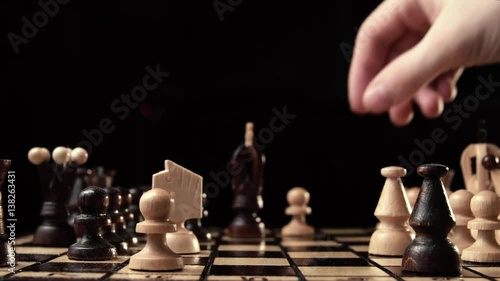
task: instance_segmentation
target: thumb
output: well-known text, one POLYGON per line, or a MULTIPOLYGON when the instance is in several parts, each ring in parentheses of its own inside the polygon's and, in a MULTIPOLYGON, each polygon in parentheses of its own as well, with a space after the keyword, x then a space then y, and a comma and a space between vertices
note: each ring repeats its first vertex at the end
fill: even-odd
POLYGON ((389 109, 395 106, 411 100, 423 86, 427 85, 442 73, 456 67, 457 62, 453 56, 457 54, 451 49, 457 49, 449 46, 454 40, 448 41, 441 37, 437 40, 429 32, 419 43, 394 59, 381 70, 368 85, 363 96, 363 105, 369 111, 376 114, 389 111, 389 109))

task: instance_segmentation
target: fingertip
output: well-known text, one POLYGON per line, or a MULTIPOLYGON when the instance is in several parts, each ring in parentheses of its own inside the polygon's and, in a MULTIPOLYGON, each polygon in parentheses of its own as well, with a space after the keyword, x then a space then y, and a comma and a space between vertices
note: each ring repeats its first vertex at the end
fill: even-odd
POLYGON ((351 112, 352 112, 357 115, 363 115, 368 113, 365 108, 353 106, 351 104, 350 108, 351 112))
POLYGON ((456 82, 454 78, 452 77, 445 77, 447 78, 440 79, 437 85, 436 90, 438 94, 442 97, 443 101, 443 102, 447 103, 451 102, 456 99, 457 93, 456 82))
POLYGON ((451 77, 444 77, 436 81, 438 82, 437 83, 436 88, 437 93, 441 96, 444 101, 450 101, 452 98, 452 93, 453 95, 452 84, 453 82, 451 77))
POLYGON ((453 85, 452 88, 450 98, 448 100, 444 100, 444 102, 448 102, 446 103, 453 102, 455 100, 458 92, 456 85, 453 85))
POLYGON ((394 106, 389 110, 389 116, 392 124, 398 127, 402 127, 407 125, 412 121, 414 117, 414 113, 413 106, 411 102, 404 102, 404 103, 394 106))
POLYGON ((349 107, 352 113, 360 115, 364 114, 368 113, 367 112, 366 108, 363 106, 362 101, 362 97, 359 95, 355 95, 351 92, 349 92, 349 97, 348 99, 349 103, 349 107))
POLYGON ((415 100, 418 105, 423 116, 430 119, 440 117, 444 109, 444 101, 443 97, 439 94, 426 90, 421 90, 415 95, 415 100))

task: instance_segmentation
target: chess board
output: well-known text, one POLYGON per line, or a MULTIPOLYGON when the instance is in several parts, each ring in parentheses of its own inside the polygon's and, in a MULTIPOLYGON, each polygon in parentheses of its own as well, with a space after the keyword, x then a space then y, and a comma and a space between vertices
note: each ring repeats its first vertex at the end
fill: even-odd
MULTIPOLYGON (((401 258, 369 256, 367 252, 369 240, 372 232, 372 228, 332 228, 328 229, 319 229, 316 236, 310 239, 282 239, 276 230, 268 230, 265 239, 240 239, 230 238, 214 228, 212 241, 201 242, 201 252, 197 254, 184 255, 185 267, 181 271, 165 272, 142 272, 129 269, 128 264, 129 256, 119 256, 116 260, 86 262, 69 260, 66 255, 67 248, 44 248, 33 246, 30 235, 18 238, 16 246, 17 256, 19 261, 15 268, 15 273, 9 273, 7 268, 2 268, 3 280, 73 280, 188 280, 265 281, 280 280, 284 281, 303 280, 453 280, 500 280, 500 267, 496 265, 463 264, 462 276, 419 276, 401 271, 401 258)), ((140 244, 130 248, 131 253, 137 252, 145 244, 143 239, 140 244)))

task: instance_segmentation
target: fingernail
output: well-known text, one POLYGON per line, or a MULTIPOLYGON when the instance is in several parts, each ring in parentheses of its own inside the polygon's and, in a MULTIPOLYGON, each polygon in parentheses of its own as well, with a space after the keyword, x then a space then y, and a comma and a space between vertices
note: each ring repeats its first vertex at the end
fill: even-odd
POLYGON ((367 90, 363 98, 363 105, 369 112, 377 114, 378 113, 382 113, 388 111, 392 104, 392 100, 389 94, 383 86, 374 86, 367 89, 367 90))

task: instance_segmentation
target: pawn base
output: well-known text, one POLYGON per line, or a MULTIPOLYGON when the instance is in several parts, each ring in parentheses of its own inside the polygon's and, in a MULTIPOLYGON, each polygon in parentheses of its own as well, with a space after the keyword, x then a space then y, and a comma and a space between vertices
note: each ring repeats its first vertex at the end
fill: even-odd
POLYGON ((129 263, 129 268, 133 270, 144 271, 172 271, 184 268, 184 262, 182 257, 174 252, 167 246, 168 244, 166 240, 166 234, 160 233, 156 233, 154 234, 148 234, 148 242, 142 250, 131 256, 129 263))
POLYGON ((184 229, 184 231, 179 230, 179 231, 171 233, 167 233, 167 244, 170 249, 174 252, 178 254, 192 254, 200 252, 200 246, 199 241, 195 234, 191 231, 184 229))
POLYGON ((281 233, 282 236, 314 236, 315 232, 315 229, 311 226, 307 224, 299 222, 295 220, 291 220, 290 223, 289 223, 282 228, 281 233))
POLYGON ((413 238, 411 234, 407 230, 403 225, 400 229, 394 228, 386 228, 380 227, 371 235, 368 251, 369 254, 374 255, 386 256, 401 257, 405 251, 406 247, 412 242, 413 238))
POLYGON ((448 239, 444 239, 437 241, 430 240, 423 237, 417 237, 407 246, 402 258, 402 271, 425 274, 446 275, 457 276, 461 274, 462 268, 461 264, 462 260, 457 247, 448 239))
POLYGON ((79 242, 75 243, 69 247, 67 255, 69 259, 74 260, 94 261, 107 260, 111 260, 117 258, 117 252, 116 248, 112 245, 105 241, 90 241, 83 238, 79 242))
POLYGON ((461 257, 463 261, 481 263, 500 263, 500 246, 493 238, 489 240, 477 240, 470 246, 462 250, 461 257))

